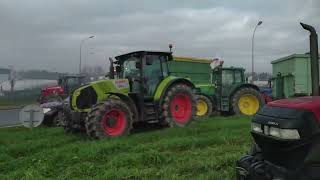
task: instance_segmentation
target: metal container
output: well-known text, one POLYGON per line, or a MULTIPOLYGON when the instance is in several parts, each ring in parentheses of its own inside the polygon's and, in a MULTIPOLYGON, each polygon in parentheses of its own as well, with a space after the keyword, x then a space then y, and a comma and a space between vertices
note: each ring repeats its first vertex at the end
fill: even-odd
POLYGON ((274 98, 285 98, 297 96, 304 96, 312 94, 312 88, 311 77, 310 70, 311 72, 310 59, 310 54, 294 54, 289 56, 278 59, 271 62, 272 66, 272 75, 273 85, 272 89, 274 98))

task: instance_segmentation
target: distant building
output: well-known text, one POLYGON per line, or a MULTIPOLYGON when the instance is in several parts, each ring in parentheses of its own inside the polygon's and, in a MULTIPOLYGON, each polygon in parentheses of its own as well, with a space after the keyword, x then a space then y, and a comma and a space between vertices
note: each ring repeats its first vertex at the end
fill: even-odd
POLYGON ((310 58, 310 54, 306 53, 307 54, 294 54, 275 60, 271 62, 272 66, 273 91, 273 96, 276 97, 286 97, 284 98, 300 95, 311 95, 311 77, 310 70, 311 72, 310 58))

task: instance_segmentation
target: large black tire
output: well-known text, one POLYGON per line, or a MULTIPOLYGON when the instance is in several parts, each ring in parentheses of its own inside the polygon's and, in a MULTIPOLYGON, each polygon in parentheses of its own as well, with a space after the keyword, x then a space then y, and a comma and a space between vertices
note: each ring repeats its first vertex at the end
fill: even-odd
POLYGON ((237 91, 233 96, 232 99, 232 112, 238 115, 242 115, 249 116, 255 115, 257 112, 265 103, 260 93, 260 92, 253 88, 247 87, 246 88, 242 88, 238 90, 237 91), (249 97, 249 99, 252 98, 252 100, 246 100, 244 97, 249 97), (241 100, 241 103, 239 103, 240 98, 244 98, 244 99, 241 100), (242 108, 239 107, 241 106, 242 108))
POLYGON ((59 127, 63 126, 63 121, 62 123, 63 119, 63 115, 64 117, 63 110, 59 110, 53 118, 52 122, 52 126, 55 127, 59 127))
POLYGON ((132 127, 133 120, 132 119, 132 114, 128 106, 123 101, 116 99, 108 99, 102 103, 97 104, 93 106, 91 112, 89 112, 85 123, 86 131, 89 137, 95 139, 108 138, 122 136, 130 134, 132 127))
POLYGON ((84 118, 83 116, 86 115, 76 112, 72 112, 69 106, 67 105, 65 105, 62 110, 61 113, 61 118, 60 122, 62 127, 63 127, 65 132, 68 133, 74 133, 81 132, 83 129, 83 125, 84 123, 82 122, 84 118))
POLYGON ((196 106, 197 110, 196 114, 195 119, 198 120, 204 119, 208 117, 212 114, 213 108, 213 104, 211 100, 206 96, 202 95, 196 95, 196 102, 197 102, 196 106))
POLYGON ((184 127, 190 124, 191 121, 195 118, 196 110, 196 100, 195 96, 192 92, 192 88, 186 85, 182 84, 178 84, 171 86, 167 91, 164 97, 163 103, 162 103, 164 122, 170 126, 171 127, 184 127))

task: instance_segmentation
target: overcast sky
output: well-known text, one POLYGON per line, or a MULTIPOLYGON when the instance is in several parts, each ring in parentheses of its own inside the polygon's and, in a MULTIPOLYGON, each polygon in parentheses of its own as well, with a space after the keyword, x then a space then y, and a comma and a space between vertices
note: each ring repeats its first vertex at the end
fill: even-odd
POLYGON ((258 21, 262 19, 263 23, 256 31, 255 44, 256 71, 271 71, 270 61, 294 53, 304 53, 308 51, 308 33, 299 26, 300 21, 311 24, 320 32, 320 0, 270 0, 266 1, 258 0, 227 0, 223 1, 201 0, 99 0, 0 0, 0 67, 7 67, 12 64, 18 69, 43 69, 61 72, 77 72, 79 60, 79 47, 81 40, 94 34, 96 38, 86 41, 83 51, 83 60, 85 64, 101 65, 107 67, 106 57, 111 57, 134 50, 157 50, 168 51, 168 43, 174 44, 174 55, 210 58, 219 57, 225 60, 226 65, 235 66, 242 66, 251 72, 251 39, 254 28, 258 21))

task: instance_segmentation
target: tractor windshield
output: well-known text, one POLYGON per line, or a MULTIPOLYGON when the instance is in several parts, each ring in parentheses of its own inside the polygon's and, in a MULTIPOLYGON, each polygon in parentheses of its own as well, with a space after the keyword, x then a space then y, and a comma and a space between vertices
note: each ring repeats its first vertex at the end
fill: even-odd
POLYGON ((130 58, 124 61, 123 66, 123 76, 122 76, 123 78, 132 77, 138 77, 139 75, 139 70, 140 69, 136 68, 136 62, 139 62, 139 59, 135 57, 130 57, 130 58))

